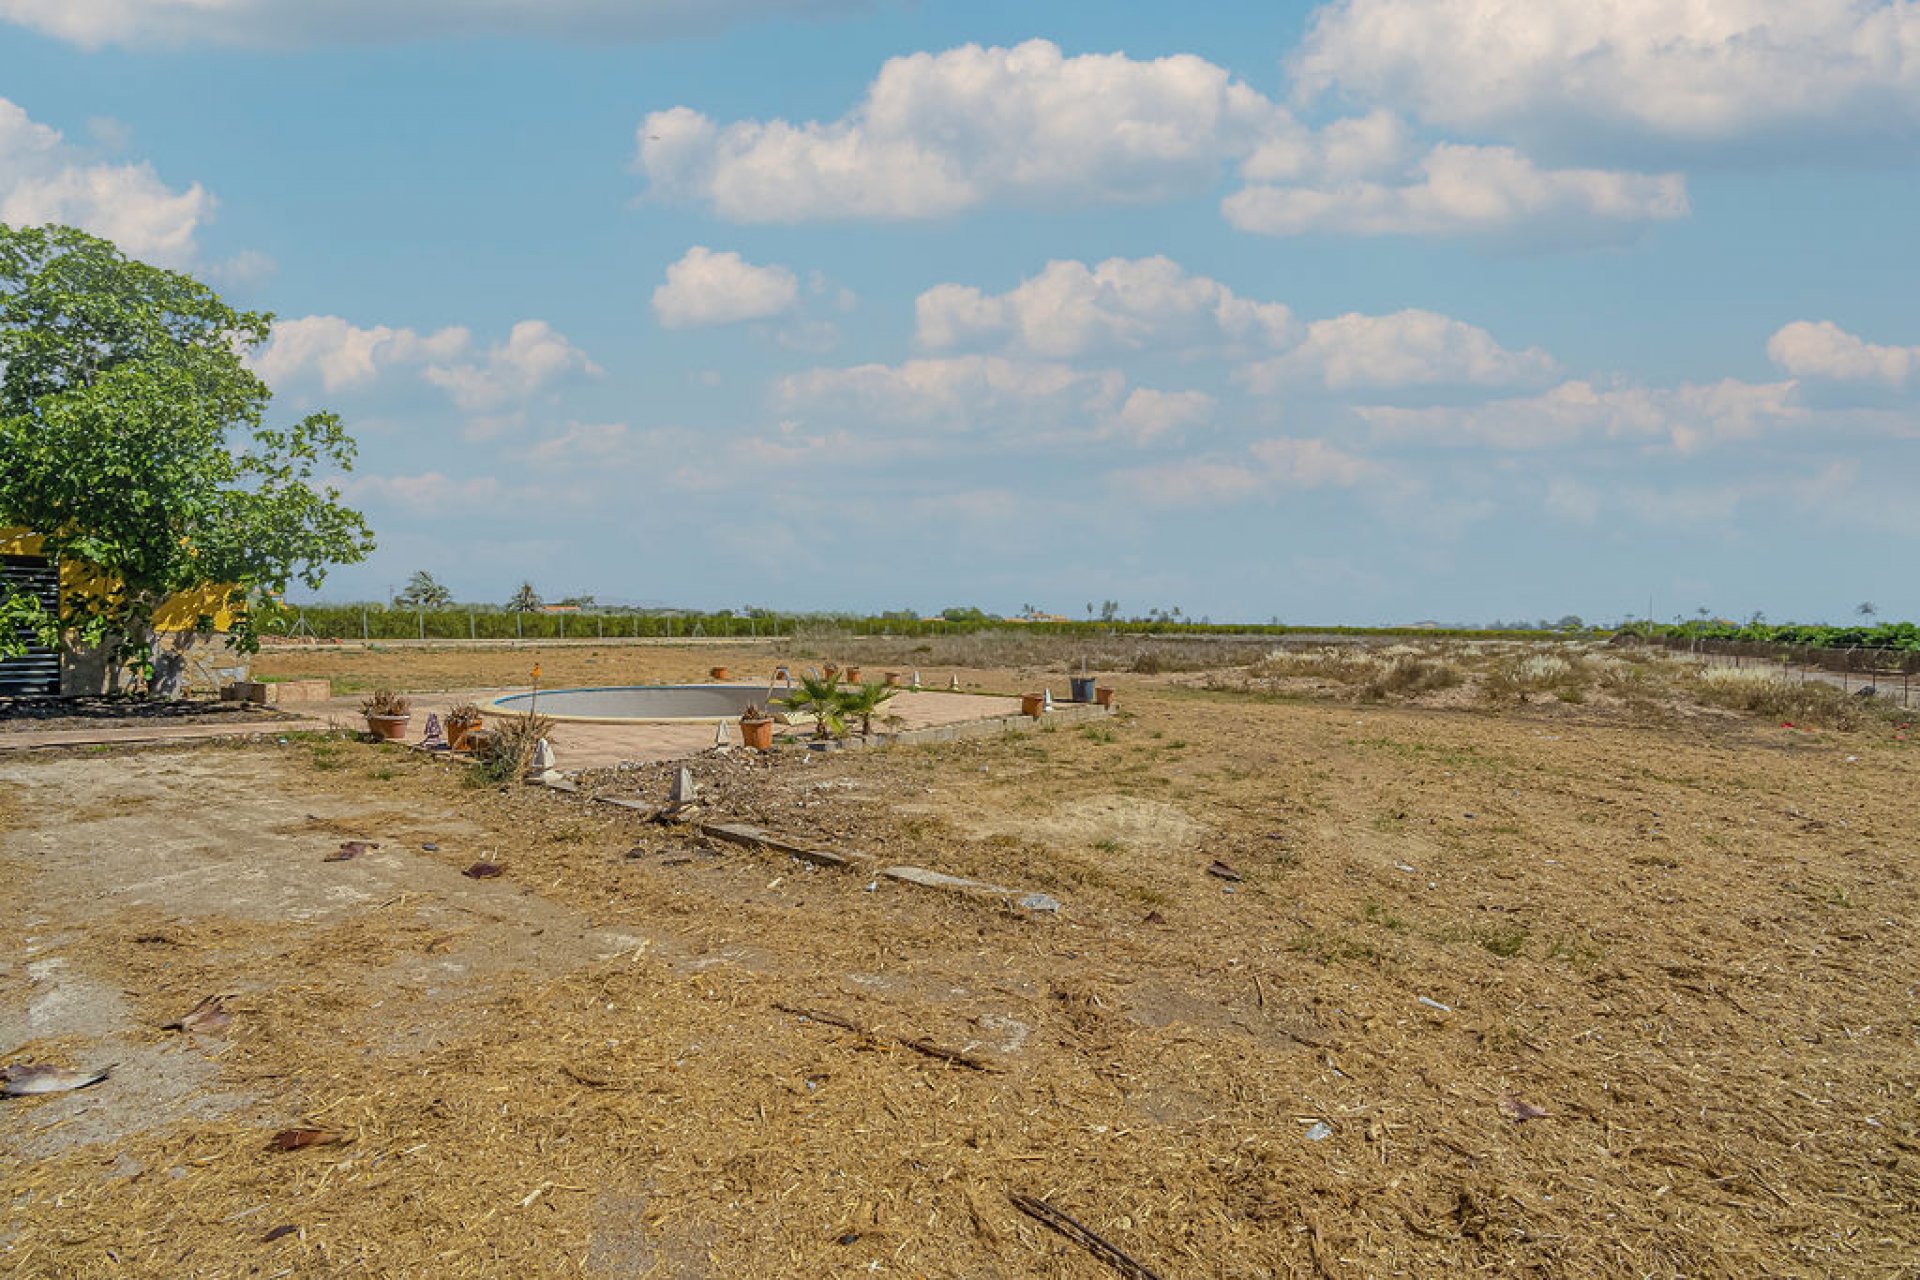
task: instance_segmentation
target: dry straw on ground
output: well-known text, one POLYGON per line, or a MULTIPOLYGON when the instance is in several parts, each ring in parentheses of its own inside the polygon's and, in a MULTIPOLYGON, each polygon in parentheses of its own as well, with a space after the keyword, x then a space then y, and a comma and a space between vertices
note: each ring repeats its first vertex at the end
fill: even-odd
MULTIPOLYGON (((359 806, 282 835, 317 860, 346 837, 382 841, 382 850, 325 872, 396 879, 349 910, 278 923, 95 905, 36 871, 51 844, 89 831, 49 825, 28 765, 0 776, 5 871, 28 892, 0 906, 0 927, 63 939, 49 954, 127 994, 136 1022, 125 1036, 213 1064, 201 1097, 231 1108, 179 1116, 105 1145, 68 1145, 24 1120, 6 1147, 0 1255, 18 1275, 1113 1276, 1106 1263, 1017 1209, 1013 1196, 1039 1197, 1160 1276, 1901 1274, 1920 1250, 1920 1059, 1908 1020, 1917 893, 1905 839, 1916 767, 1907 744, 1875 723, 1848 735, 1809 734, 1727 714, 1534 700, 1493 711, 1470 685, 1498 654, 1466 658, 1462 710, 1350 701, 1258 701, 1184 681, 1122 681, 1127 716, 1113 726, 920 749, 694 764, 710 805, 820 841, 1059 894, 1068 910, 1048 920, 728 849, 572 797, 470 788, 428 764, 350 743, 313 772, 301 748, 230 754, 235 788, 274 788, 291 807, 359 806), (158 1028, 212 991, 233 991, 228 1035, 196 1045, 158 1028), (344 1141, 276 1152, 273 1135, 313 1127, 344 1141), (507 875, 477 884, 456 876, 475 857, 499 858, 507 875), (999 1070, 974 1071, 907 1045, 951 1048, 999 1070)), ((585 778, 588 790, 659 799, 665 776, 637 769, 585 778)), ((95 760, 68 785, 166 765, 165 755, 95 760)), ((193 804, 161 797, 147 820, 191 824, 193 804)))

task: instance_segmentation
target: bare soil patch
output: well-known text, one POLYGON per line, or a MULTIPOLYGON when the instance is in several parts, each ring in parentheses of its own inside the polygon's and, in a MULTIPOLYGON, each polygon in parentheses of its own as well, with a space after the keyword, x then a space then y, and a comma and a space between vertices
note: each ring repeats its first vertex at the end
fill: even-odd
POLYGON ((248 703, 198 699, 159 701, 133 697, 93 697, 85 698, 0 698, 0 734, 65 730, 166 727, 192 725, 231 725, 241 730, 252 724, 266 725, 289 718, 280 712, 248 703))
MULTIPOLYGON (((1067 908, 1049 919, 716 845, 576 796, 471 787, 454 771, 394 750, 336 741, 0 763, 0 929, 19 941, 0 971, 0 1060, 124 1065, 91 1090, 0 1104, 0 1269, 29 1276, 298 1274, 1103 1277, 1112 1271, 1012 1206, 1012 1194, 1040 1195, 1163 1275, 1908 1275, 1920 1238, 1920 1088, 1912 744, 1887 732, 1809 733, 1747 719, 1356 705, 1267 699, 1123 676, 1118 722, 936 747, 693 762, 709 805, 726 814, 895 860, 1055 893, 1067 908), (158 1029, 213 991, 234 992, 235 1026, 212 1040, 158 1029), (963 1051, 996 1069, 976 1072, 902 1047, 914 1039, 963 1051), (282 1153, 268 1139, 299 1124, 342 1140, 282 1153), (381 846, 344 863, 321 861, 348 838, 381 846), (797 1017, 790 1008, 825 1011, 870 1033, 797 1017)), ((666 769, 590 774, 587 790, 661 801, 666 769)), ((1024 674, 970 672, 975 684, 1014 689, 1024 674)), ((497 674, 446 668, 450 684, 488 684, 497 674)))

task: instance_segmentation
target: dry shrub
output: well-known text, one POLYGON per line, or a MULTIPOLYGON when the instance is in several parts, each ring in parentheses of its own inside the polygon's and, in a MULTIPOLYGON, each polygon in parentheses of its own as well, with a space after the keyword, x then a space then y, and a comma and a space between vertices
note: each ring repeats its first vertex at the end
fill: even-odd
POLYGON ((1709 667, 1699 672, 1694 681, 1695 691, 1701 702, 1779 720, 1845 730, 1857 729, 1889 714, 1890 707, 1873 696, 1847 692, 1823 681, 1799 682, 1766 668, 1709 667))
POLYGON ((1481 683, 1482 698, 1493 703, 1524 703, 1537 696, 1550 695, 1564 702, 1575 703, 1584 702, 1589 691, 1601 674, 1586 656, 1577 652, 1541 652, 1536 648, 1528 647, 1494 657, 1484 674, 1481 683))
POLYGON ((1436 659, 1402 656, 1387 661, 1362 688, 1363 696, 1372 700, 1383 700, 1391 696, 1410 698, 1460 685, 1465 679, 1463 672, 1452 663, 1436 659))
POLYGON ((488 782, 512 782, 524 776, 531 762, 538 742, 551 736, 554 722, 551 718, 537 713, 502 717, 490 728, 473 767, 478 777, 488 782))
POLYGON ((1275 649, 1250 668, 1250 674, 1261 679, 1310 678, 1351 685, 1365 685, 1381 673, 1383 655, 1358 647, 1325 647, 1305 650, 1275 649))

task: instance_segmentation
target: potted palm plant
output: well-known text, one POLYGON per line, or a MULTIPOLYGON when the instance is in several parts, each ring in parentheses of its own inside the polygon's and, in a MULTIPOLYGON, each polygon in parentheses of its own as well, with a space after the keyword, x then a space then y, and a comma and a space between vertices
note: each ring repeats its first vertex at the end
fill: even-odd
POLYGON ((817 676, 808 673, 801 675, 783 702, 790 710, 811 716, 815 723, 815 737, 822 740, 841 737, 846 731, 842 689, 836 675, 817 676))
POLYGON ((361 709, 370 733, 383 740, 399 740, 404 738, 411 715, 411 699, 387 689, 377 689, 361 703, 361 709))
POLYGON ((900 690, 882 683, 866 683, 855 688, 843 689, 840 696, 840 710, 844 716, 860 719, 862 736, 870 737, 872 733, 872 722, 879 709, 898 694, 900 690))
POLYGON ((445 729, 449 751, 459 751, 472 749, 471 739, 474 732, 480 729, 483 723, 483 715, 477 705, 470 703, 461 703, 448 710, 445 720, 445 729))
POLYGON ((772 749, 774 718, 756 703, 748 703, 739 721, 743 743, 749 749, 767 751, 772 749))

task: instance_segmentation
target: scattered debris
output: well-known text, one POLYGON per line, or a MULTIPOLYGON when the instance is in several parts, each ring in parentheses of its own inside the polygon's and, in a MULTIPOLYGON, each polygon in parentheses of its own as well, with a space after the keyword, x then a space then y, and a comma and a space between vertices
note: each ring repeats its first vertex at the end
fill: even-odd
POLYGON ((69 1069, 42 1063, 13 1064, 0 1069, 0 1096, 16 1097, 66 1092, 86 1088, 107 1079, 112 1069, 111 1065, 96 1072, 69 1069))
POLYGON ((835 1014, 776 1003, 773 1008, 808 1020, 848 1030, 884 1049, 896 1045, 949 1064, 984 1073, 999 1073, 1002 1068, 959 1050, 952 1049, 924 1039, 891 1037, 835 1014))
POLYGON ((1334 1131, 1325 1121, 1317 1121, 1304 1132, 1305 1139, 1311 1142, 1321 1142, 1331 1137, 1334 1131))
POLYGON ((224 1007, 224 996, 217 994, 203 999, 181 1018, 162 1025, 163 1030, 176 1030, 199 1034, 216 1034, 224 1031, 231 1025, 232 1013, 224 1007))
POLYGON ((271 1243, 290 1235, 296 1235, 300 1229, 296 1224, 282 1224, 267 1232, 262 1238, 262 1243, 271 1243))
POLYGON ((1080 1245, 1128 1280, 1161 1280, 1157 1274, 1069 1215, 1037 1197, 1013 1192, 1010 1199, 1015 1208, 1061 1235, 1080 1245))
POLYGON ((1039 913, 1058 913, 1063 905, 1049 894, 1032 891, 1017 891, 1000 886, 912 866, 896 866, 881 869, 880 875, 888 879, 921 887, 938 889, 1003 901, 1021 910, 1039 913))
POLYGON ((1425 996, 1418 996, 1417 1002, 1426 1007, 1442 1012, 1450 1013, 1454 1010, 1449 1006, 1425 996))
POLYGON ((437 843, 431 842, 425 842, 420 846, 423 851, 430 852, 438 852, 440 847, 437 843))
POLYGON ((1243 877, 1227 863, 1216 859, 1206 869, 1208 874, 1227 881, 1238 883, 1243 881, 1243 877))
POLYGON ((343 841, 338 849, 322 858, 324 862, 341 862, 355 859, 378 847, 379 843, 360 840, 343 841))
POLYGON ((1166 924, 1166 919, 1159 910, 1150 910, 1143 920, 1142 924, 1157 925, 1162 925, 1166 924))
POLYGON ((1501 1114, 1516 1124, 1538 1119, 1550 1118, 1549 1112, 1512 1095, 1502 1095, 1499 1099, 1497 1105, 1501 1114))
POLYGON ((289 1152, 315 1146, 340 1144, 346 1141, 345 1135, 339 1132, 316 1128, 296 1127, 280 1131, 271 1138, 268 1145, 271 1150, 289 1152))
POLYGON ((497 877, 502 874, 503 869, 500 864, 487 861, 480 861, 472 864, 463 871, 462 875, 476 880, 497 877))

